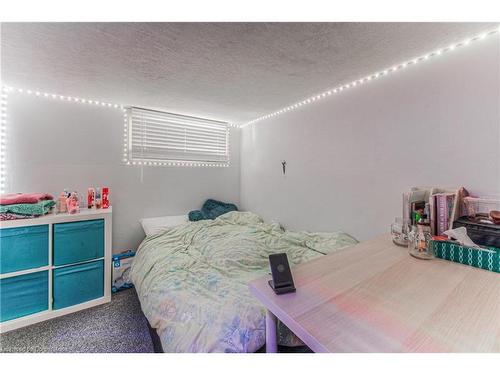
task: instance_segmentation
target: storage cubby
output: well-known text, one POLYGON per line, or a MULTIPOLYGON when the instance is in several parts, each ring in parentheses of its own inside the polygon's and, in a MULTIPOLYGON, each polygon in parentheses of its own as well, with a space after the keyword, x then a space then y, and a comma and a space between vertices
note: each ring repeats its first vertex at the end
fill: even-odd
POLYGON ((11 320, 43 311, 48 309, 49 294, 48 279, 48 271, 43 271, 0 279, 0 322, 11 320))
POLYGON ((53 309, 59 309, 78 304, 104 296, 103 286, 104 268, 104 262, 101 260, 91 262, 70 266, 58 268, 53 271, 53 309))
POLYGON ((54 224, 53 249, 53 264, 56 266, 71 264, 103 257, 104 253, 104 220, 100 219, 57 224, 54 224))
POLYGON ((1 246, 0 253, 0 273, 3 274, 46 266, 48 266, 49 256, 47 251, 49 242, 49 225, 37 225, 33 226, 0 229, 0 242, 1 246))
POLYGON ((0 224, 0 331, 3 332, 107 302, 111 300, 111 228, 112 212, 111 208, 98 210, 84 210, 77 214, 52 214, 33 219, 5 221, 0 224))

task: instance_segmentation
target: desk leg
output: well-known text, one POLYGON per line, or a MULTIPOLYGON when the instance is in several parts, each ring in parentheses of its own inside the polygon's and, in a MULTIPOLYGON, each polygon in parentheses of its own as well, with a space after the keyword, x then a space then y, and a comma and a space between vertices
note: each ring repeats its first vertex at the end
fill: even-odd
POLYGON ((277 317, 268 310, 266 310, 266 353, 277 353, 277 317))

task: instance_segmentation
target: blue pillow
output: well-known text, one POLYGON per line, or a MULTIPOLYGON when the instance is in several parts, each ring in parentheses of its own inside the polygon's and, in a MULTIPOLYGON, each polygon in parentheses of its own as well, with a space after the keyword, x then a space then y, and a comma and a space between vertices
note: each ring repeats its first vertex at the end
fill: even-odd
POLYGON ((189 212, 188 216, 190 221, 194 221, 210 219, 214 219, 228 212, 234 211, 238 211, 237 206, 231 203, 226 203, 218 201, 212 199, 208 199, 203 205, 201 210, 197 210, 189 212))
POLYGON ((188 217, 190 221, 196 221, 203 220, 204 218, 202 211, 199 210, 189 211, 188 217))

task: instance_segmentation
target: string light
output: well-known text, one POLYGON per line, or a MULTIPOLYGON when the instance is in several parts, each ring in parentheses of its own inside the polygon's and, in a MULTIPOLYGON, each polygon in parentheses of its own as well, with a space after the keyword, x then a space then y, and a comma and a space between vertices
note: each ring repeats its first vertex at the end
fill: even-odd
MULTIPOLYGON (((63 101, 116 109, 120 109, 123 114, 124 137, 123 150, 123 157, 122 161, 127 165, 167 166, 218 167, 229 167, 231 162, 206 162, 184 161, 166 161, 162 162, 156 161, 132 161, 129 157, 129 147, 128 143, 129 135, 128 129, 129 117, 126 106, 119 104, 100 101, 77 97, 67 96, 52 93, 36 91, 29 89, 17 88, 13 88, 9 86, 2 86, 1 116, 0 131, 0 192, 3 193, 6 185, 6 157, 5 142, 7 123, 6 116, 8 93, 10 92, 63 101)), ((229 127, 235 128, 239 128, 239 124, 229 123, 227 132, 229 140, 229 127)))
POLYGON ((486 38, 500 33, 500 25, 498 27, 488 32, 472 37, 451 45, 443 49, 439 49, 407 61, 385 69, 362 78, 357 79, 353 81, 339 85, 322 93, 315 95, 293 104, 287 106, 272 113, 267 114, 240 125, 240 127, 244 127, 296 109, 304 105, 324 98, 331 95, 340 93, 345 90, 359 86, 378 78, 387 76, 398 71, 423 62, 428 61, 435 57, 440 56, 446 53, 462 47, 467 46, 474 42, 486 39, 486 38))
POLYGON ((0 111, 0 193, 4 193, 7 185, 7 177, 6 162, 7 154, 6 149, 8 133, 7 132, 7 110, 9 94, 15 93, 33 96, 41 98, 53 99, 84 104, 94 104, 116 109, 117 108, 124 109, 123 105, 105 102, 101 102, 75 97, 67 96, 27 89, 19 88, 15 88, 8 86, 2 86, 1 92, 0 111))
POLYGON ((7 89, 11 92, 16 92, 22 94, 27 94, 33 96, 57 99, 64 101, 74 102, 84 104, 92 104, 102 106, 106 106, 112 108, 118 108, 123 109, 124 107, 123 105, 114 103, 104 102, 95 101, 83 98, 68 96, 61 95, 52 93, 36 91, 30 89, 16 88, 5 86, 2 88, 7 89))
POLYGON ((4 193, 7 181, 6 180, 7 176, 6 165, 6 143, 7 133, 6 129, 7 119, 7 112, 8 96, 11 88, 7 86, 3 86, 1 91, 0 108, 0 193, 4 193))

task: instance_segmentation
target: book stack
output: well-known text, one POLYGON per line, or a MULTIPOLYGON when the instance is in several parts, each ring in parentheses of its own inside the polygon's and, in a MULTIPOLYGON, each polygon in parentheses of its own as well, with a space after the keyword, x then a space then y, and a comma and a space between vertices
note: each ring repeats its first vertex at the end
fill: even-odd
POLYGON ((455 218, 456 203, 457 199, 456 200, 457 195, 453 193, 438 193, 431 196, 434 201, 435 212, 434 215, 434 228, 431 222, 431 230, 434 233, 432 234, 441 235, 447 230, 452 228, 452 224, 455 218))
POLYGON ((403 217, 408 220, 411 225, 415 225, 423 218, 429 222, 431 235, 442 235, 443 232, 453 227, 453 222, 460 216, 461 204, 463 197, 468 194, 464 188, 450 189, 431 187, 414 187, 408 192, 403 194, 403 217))

